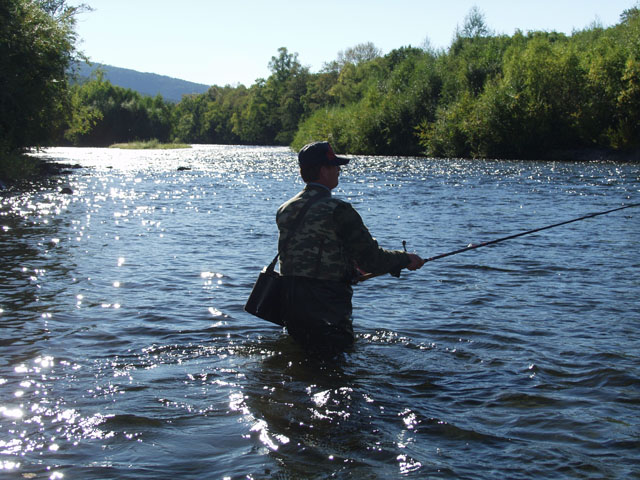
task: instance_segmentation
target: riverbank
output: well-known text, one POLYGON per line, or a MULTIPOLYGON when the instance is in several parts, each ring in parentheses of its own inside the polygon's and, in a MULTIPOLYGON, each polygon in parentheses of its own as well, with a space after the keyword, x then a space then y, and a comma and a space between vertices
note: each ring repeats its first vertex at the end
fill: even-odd
POLYGON ((79 165, 75 165, 53 162, 23 154, 11 154, 0 157, 0 190, 4 190, 25 182, 50 176, 64 174, 74 169, 81 168, 79 165))
POLYGON ((625 151, 619 151, 608 149, 602 149, 595 148, 591 149, 568 149, 551 151, 543 160, 548 160, 575 161, 580 162, 603 161, 615 161, 629 163, 640 163, 640 149, 625 151))
POLYGON ((171 149, 185 149, 192 148, 191 145, 182 143, 162 143, 154 139, 155 140, 144 141, 140 141, 124 143, 119 143, 111 145, 109 148, 128 149, 138 150, 139 149, 160 149, 164 150, 171 149))

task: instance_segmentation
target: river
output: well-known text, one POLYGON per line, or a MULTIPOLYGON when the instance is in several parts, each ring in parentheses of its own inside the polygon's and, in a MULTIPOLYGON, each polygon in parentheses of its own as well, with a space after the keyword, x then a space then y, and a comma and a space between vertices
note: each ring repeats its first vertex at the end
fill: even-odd
MULTIPOLYGON (((422 270, 372 279, 354 288, 355 348, 332 362, 307 356, 280 328, 246 314, 242 307, 261 268, 275 256, 277 235, 274 219, 277 206, 301 189, 295 154, 285 148, 198 146, 185 150, 153 151, 53 148, 37 155, 81 167, 21 190, 0 192, 0 327, 0 476, 7 479, 300 479, 349 478, 544 479, 640 479, 640 208, 626 209, 427 263, 422 270)), ((428 257, 477 243, 636 202, 640 200, 640 165, 603 161, 590 163, 447 160, 353 156, 334 194, 353 203, 383 248, 400 249, 405 239, 409 250, 428 257)))

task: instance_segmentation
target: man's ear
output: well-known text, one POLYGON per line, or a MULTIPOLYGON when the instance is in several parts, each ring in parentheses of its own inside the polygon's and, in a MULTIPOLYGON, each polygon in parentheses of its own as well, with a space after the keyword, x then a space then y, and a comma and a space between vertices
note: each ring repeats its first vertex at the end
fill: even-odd
MULTIPOLYGON (((322 180, 327 178, 328 174, 328 169, 326 165, 321 165, 318 172, 318 180, 322 180)), ((323 182, 318 182, 321 183, 323 182)))

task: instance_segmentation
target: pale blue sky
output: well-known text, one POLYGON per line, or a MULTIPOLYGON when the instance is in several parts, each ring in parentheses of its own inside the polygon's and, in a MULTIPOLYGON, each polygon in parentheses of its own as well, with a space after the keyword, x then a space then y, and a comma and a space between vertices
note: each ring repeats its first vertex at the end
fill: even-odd
POLYGON ((595 21, 605 26, 616 24, 624 10, 638 5, 638 0, 327 0, 320 1, 288 0, 179 0, 69 0, 68 4, 84 3, 95 9, 78 17, 79 48, 95 62, 175 77, 209 85, 244 84, 249 87, 258 78, 269 77, 268 63, 280 47, 286 47, 290 53, 298 53, 300 62, 316 73, 324 63, 336 59, 338 52, 361 43, 371 42, 385 53, 403 46, 421 46, 427 37, 435 48, 449 47, 457 26, 462 26, 465 17, 475 4, 484 14, 487 24, 496 33, 513 34, 515 30, 545 30, 569 33, 587 27, 595 21))

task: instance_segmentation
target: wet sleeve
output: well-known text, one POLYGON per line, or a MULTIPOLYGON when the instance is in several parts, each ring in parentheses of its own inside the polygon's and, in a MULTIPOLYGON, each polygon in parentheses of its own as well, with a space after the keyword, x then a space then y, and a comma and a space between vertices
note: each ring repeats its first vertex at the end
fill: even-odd
POLYGON ((344 247, 348 256, 354 260, 359 268, 369 273, 379 274, 397 272, 401 269, 406 267, 410 262, 408 255, 403 251, 388 250, 381 248, 366 227, 357 211, 349 204, 345 202, 335 207, 333 216, 339 238, 344 242, 344 247))

